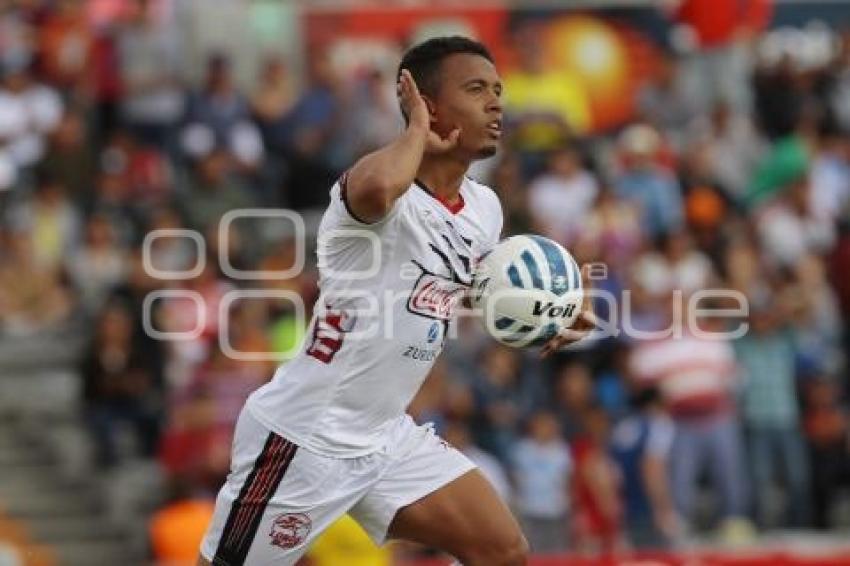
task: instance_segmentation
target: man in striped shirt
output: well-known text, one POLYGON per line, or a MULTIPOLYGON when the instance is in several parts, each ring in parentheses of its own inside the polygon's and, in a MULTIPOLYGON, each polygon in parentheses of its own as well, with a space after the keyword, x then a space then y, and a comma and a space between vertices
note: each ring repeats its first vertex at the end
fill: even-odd
POLYGON ((737 375, 734 351, 729 341, 718 334, 708 336, 708 332, 719 332, 718 321, 714 319, 709 322, 701 322, 698 329, 684 330, 681 337, 672 336, 636 343, 630 358, 630 371, 637 386, 657 386, 661 392, 676 429, 671 455, 671 476, 674 500, 682 516, 687 519, 693 513, 697 484, 702 471, 708 471, 719 503, 720 518, 725 522, 743 516, 748 508, 748 493, 742 461, 742 448, 733 393, 737 375))

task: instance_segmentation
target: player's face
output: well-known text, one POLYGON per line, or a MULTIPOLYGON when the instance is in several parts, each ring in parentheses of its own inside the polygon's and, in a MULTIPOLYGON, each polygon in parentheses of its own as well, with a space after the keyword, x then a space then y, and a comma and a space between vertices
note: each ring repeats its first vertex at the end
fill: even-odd
POLYGON ((445 137, 455 128, 460 126, 461 132, 458 149, 464 156, 479 159, 493 155, 497 150, 502 134, 502 106, 501 101, 502 83, 494 65, 482 56, 471 54, 455 54, 444 59, 441 66, 440 86, 435 101, 433 129, 445 137))

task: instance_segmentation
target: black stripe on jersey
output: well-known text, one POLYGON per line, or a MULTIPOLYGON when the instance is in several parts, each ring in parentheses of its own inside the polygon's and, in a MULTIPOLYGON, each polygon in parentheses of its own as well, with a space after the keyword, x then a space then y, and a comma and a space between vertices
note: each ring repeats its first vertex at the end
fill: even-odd
POLYGON ((456 235, 468 246, 472 246, 473 240, 462 235, 457 229, 452 222, 445 220, 446 224, 451 228, 452 232, 456 235))
POLYGON ((464 274, 469 276, 470 272, 470 261, 468 257, 464 255, 457 251, 449 238, 445 234, 441 234, 442 238, 460 260, 462 262, 464 269, 464 274))
MULTIPOLYGON (((448 256, 434 244, 429 242, 430 249, 439 256, 449 272, 450 277, 453 282, 467 286, 471 286, 471 277, 469 281, 467 281, 462 278, 454 268, 448 256)), ((428 271, 415 261, 413 262, 425 271, 428 271)), ((467 278, 472 274, 466 273, 467 278)))
POLYGON ((212 566, 243 566, 255 537, 265 509, 278 487, 297 451, 297 446, 274 433, 270 433, 262 450, 231 508, 226 522, 220 536, 219 544, 212 562, 212 566))
POLYGON ((367 225, 372 224, 360 218, 355 214, 350 205, 348 198, 348 179, 349 173, 347 170, 341 177, 339 181, 340 187, 340 197, 344 205, 346 210, 351 217, 352 218, 359 223, 367 225))

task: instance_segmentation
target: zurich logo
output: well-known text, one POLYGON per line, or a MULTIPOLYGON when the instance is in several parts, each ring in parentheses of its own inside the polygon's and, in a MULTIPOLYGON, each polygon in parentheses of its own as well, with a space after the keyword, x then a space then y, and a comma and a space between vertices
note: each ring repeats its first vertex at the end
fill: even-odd
POLYGON ((440 324, 438 322, 434 322, 429 329, 427 337, 427 341, 429 344, 434 342, 438 339, 440 332, 440 327, 439 329, 440 324))

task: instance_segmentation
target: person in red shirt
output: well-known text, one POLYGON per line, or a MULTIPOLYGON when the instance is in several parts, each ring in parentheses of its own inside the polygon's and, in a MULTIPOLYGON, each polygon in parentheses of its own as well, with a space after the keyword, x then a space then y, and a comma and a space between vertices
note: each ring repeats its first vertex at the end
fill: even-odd
POLYGON ((572 444, 572 454, 575 465, 572 488, 574 504, 574 515, 573 528, 576 548, 583 553, 612 553, 623 547, 624 541, 621 525, 622 505, 619 488, 620 477, 616 464, 609 453, 610 422, 608 416, 601 407, 592 407, 587 410, 582 417, 584 431, 572 444))
POLYGON ((682 0, 674 12, 674 19, 679 23, 689 26, 694 32, 698 47, 703 51, 727 46, 743 36, 750 36, 764 29, 772 14, 772 0, 682 0))
POLYGON ((751 39, 767 25, 772 15, 772 0, 679 0, 670 14, 673 21, 680 26, 680 33, 674 34, 674 49, 691 53, 682 66, 682 78, 686 92, 706 111, 722 102, 727 104, 737 111, 745 112, 749 109, 752 97, 749 78, 752 61, 751 39))

